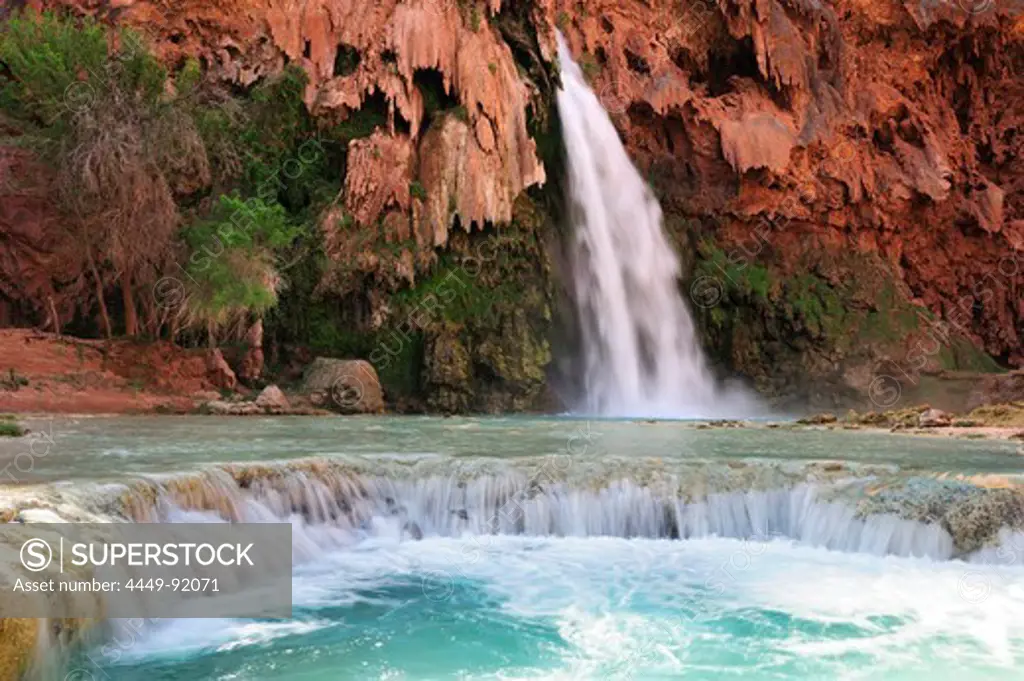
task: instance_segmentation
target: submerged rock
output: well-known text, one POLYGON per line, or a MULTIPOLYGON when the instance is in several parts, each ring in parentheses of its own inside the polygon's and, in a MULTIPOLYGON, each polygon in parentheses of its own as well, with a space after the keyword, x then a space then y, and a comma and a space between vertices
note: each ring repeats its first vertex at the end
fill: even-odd
POLYGON ((797 420, 797 423, 804 425, 820 425, 836 423, 838 419, 833 413, 821 413, 805 417, 797 420))
POLYGON ((408 520, 403 527, 403 534, 407 534, 412 540, 421 540, 423 537, 423 533, 418 524, 408 520))

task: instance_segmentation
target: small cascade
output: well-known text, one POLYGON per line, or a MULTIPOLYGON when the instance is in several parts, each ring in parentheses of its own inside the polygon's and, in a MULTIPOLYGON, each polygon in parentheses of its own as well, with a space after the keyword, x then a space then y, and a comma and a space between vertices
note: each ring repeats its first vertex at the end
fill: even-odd
MULTIPOLYGON (((343 551, 373 537, 408 542, 434 537, 525 535, 544 537, 610 537, 685 540, 720 537, 757 541, 787 541, 839 551, 945 560, 956 558, 989 565, 971 572, 1019 563, 1024 535, 1017 509, 1024 508, 1024 491, 1019 487, 986 488, 982 485, 906 476, 891 466, 785 462, 723 463, 604 457, 597 461, 583 457, 526 457, 508 460, 428 457, 415 462, 362 458, 307 459, 265 464, 225 464, 190 473, 152 477, 131 482, 68 486, 56 485, 12 490, 0 512, 9 522, 288 522, 293 526, 291 564, 313 563, 332 551, 343 551)), ((114 622, 19 620, 21 629, 3 633, 33 652, 28 678, 51 678, 72 650, 90 641, 107 640, 114 622)), ((0 652, 11 659, 25 659, 23 652, 0 652)))
POLYGON ((639 416, 671 418, 736 416, 755 413, 753 401, 740 393, 726 394, 719 390, 707 366, 687 307, 679 292, 680 263, 662 228, 662 211, 656 198, 631 161, 613 125, 559 34, 558 45, 562 87, 556 96, 567 156, 568 203, 575 241, 570 254, 573 277, 572 287, 583 339, 585 402, 578 411, 609 416, 639 416))
MULTIPOLYGON (((918 478, 907 478, 884 466, 847 468, 829 464, 720 464, 684 462, 670 468, 658 460, 607 461, 556 467, 545 457, 479 464, 453 458, 419 465, 374 464, 312 459, 272 465, 226 465, 196 473, 135 482, 98 506, 136 522, 184 522, 210 518, 225 522, 292 522, 295 561, 313 558, 324 551, 353 545, 368 537, 389 534, 404 539, 492 534, 548 536, 690 539, 720 537, 755 540, 783 539, 840 551, 946 559, 971 556, 986 562, 998 562, 995 537, 1010 518, 990 518, 971 527, 987 536, 956 536, 939 516, 917 514, 920 508, 934 508, 924 499, 914 499, 930 486, 918 478)), ((977 488, 977 493, 958 502, 985 509, 987 489, 977 488)))

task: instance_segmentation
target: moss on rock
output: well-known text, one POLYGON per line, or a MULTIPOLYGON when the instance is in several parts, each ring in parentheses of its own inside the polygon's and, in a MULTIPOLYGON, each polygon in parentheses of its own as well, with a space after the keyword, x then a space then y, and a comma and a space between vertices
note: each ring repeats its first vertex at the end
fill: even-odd
MULTIPOLYGON (((815 409, 870 405, 872 380, 880 373, 909 377, 904 387, 916 400, 929 396, 920 376, 947 368, 997 370, 992 359, 936 321, 932 312, 911 302, 909 290, 893 275, 891 266, 876 255, 809 249, 794 263, 777 258, 768 242, 759 243, 756 254, 743 247, 729 249, 714 241, 693 221, 686 223, 696 256, 688 289, 703 343, 716 362, 751 379, 761 393, 788 399, 793 406, 809 405, 815 409)), ((667 220, 670 227, 679 221, 667 220)))

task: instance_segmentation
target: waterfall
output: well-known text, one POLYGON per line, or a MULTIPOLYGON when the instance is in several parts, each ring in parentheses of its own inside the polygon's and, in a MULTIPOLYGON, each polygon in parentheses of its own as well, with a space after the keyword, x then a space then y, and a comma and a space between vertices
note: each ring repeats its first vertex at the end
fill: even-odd
POLYGON ((737 395, 722 395, 706 365, 687 306, 679 293, 680 263, 662 228, 662 211, 656 198, 630 160, 609 117, 588 85, 559 33, 558 44, 562 86, 556 96, 567 156, 568 206, 575 240, 571 249, 572 286, 582 337, 585 401, 579 411, 606 416, 695 417, 737 416, 751 412, 752 402, 737 395))

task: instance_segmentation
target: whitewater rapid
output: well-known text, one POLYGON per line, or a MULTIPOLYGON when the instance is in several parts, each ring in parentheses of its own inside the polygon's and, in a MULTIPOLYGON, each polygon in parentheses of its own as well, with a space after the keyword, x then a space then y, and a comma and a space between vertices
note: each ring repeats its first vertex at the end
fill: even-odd
POLYGON ((712 538, 683 542, 619 538, 493 537, 484 548, 467 538, 429 538, 415 543, 385 534, 362 542, 358 549, 332 552, 295 569, 296 620, 284 622, 231 620, 165 621, 146 628, 106 671, 114 681, 141 679, 162 670, 239 670, 252 679, 307 678, 318 681, 335 678, 593 681, 682 678, 707 680, 736 676, 748 679, 973 679, 1010 678, 1024 651, 1024 593, 1018 588, 1020 569, 989 567, 984 598, 964 588, 963 564, 842 554, 781 542, 749 542, 712 538))
MULTIPOLYGON (((139 681, 168 673, 200 678, 235 676, 268 681, 299 675, 317 681, 339 678, 604 679, 718 678, 732 673, 753 679, 857 678, 860 671, 896 680, 997 678, 1024 658, 1023 533, 998 511, 1006 507, 1008 490, 901 473, 896 466, 829 462, 668 461, 653 457, 521 457, 514 459, 424 456, 402 458, 362 456, 225 464, 116 482, 63 484, 8 490, 15 521, 290 522, 294 619, 280 622, 256 620, 140 620, 141 631, 124 632, 133 622, 108 622, 102 646, 69 666, 96 664, 109 681, 139 681), (970 531, 953 536, 959 518, 969 520, 970 531)), ((50 640, 39 648, 62 661, 68 648, 50 640)))

